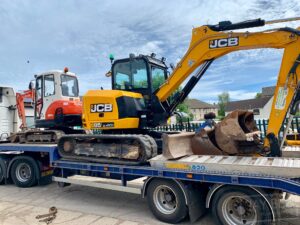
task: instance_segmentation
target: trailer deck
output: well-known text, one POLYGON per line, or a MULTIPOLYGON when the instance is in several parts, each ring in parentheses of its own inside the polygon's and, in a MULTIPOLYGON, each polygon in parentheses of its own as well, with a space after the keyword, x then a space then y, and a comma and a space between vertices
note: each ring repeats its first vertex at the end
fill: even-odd
POLYGON ((268 188, 276 189, 291 193, 293 194, 300 195, 300 179, 292 179, 281 177, 266 176, 256 175, 245 175, 229 174, 203 172, 196 172, 176 170, 172 169, 156 168, 149 166, 123 166, 106 164, 88 163, 80 163, 61 160, 56 160, 58 161, 53 162, 53 166, 59 168, 75 170, 82 171, 88 171, 109 173, 122 175, 123 184, 126 184, 127 179, 133 176, 144 177, 155 177, 171 179, 175 179, 191 181, 196 181, 208 183, 214 183, 227 184, 249 186, 268 188))
MULTIPOLYGON (((0 153, 11 152, 45 152, 49 154, 50 166, 55 169, 58 168, 64 171, 71 170, 78 174, 83 174, 91 176, 101 176, 105 173, 105 177, 110 177, 121 180, 123 186, 126 186, 127 181, 141 177, 153 177, 212 183, 227 184, 276 189, 295 194, 300 195, 300 159, 286 158, 265 158, 226 156, 190 156, 177 160, 164 160, 161 155, 151 159, 151 164, 140 166, 130 166, 73 161, 61 159, 58 154, 56 145, 51 144, 0 144, 0 153)), ((62 175, 61 179, 65 179, 62 175)))

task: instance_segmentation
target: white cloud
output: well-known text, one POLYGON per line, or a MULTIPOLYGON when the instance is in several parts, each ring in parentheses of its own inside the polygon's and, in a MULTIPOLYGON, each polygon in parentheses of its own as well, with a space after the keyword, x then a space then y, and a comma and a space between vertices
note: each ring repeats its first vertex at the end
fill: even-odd
POLYGON ((256 92, 249 92, 246 90, 237 90, 233 91, 230 91, 228 92, 230 96, 231 99, 234 100, 250 99, 254 98, 256 94, 256 92))

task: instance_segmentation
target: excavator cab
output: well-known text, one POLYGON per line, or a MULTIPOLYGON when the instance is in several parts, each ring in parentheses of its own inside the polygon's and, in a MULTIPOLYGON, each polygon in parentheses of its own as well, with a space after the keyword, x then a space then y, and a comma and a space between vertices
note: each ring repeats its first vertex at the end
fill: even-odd
POLYGON ((112 90, 89 90, 83 97, 84 106, 83 121, 83 126, 87 129, 113 130, 136 129, 152 126, 154 118, 153 113, 153 104, 156 92, 168 77, 168 68, 165 63, 165 58, 159 59, 155 58, 155 54, 153 52, 150 56, 144 55, 135 56, 133 53, 128 58, 116 60, 112 63, 111 73, 112 79, 112 90))
POLYGON ((145 100, 146 101, 150 100, 152 95, 160 86, 167 78, 167 67, 165 64, 164 57, 160 60, 156 58, 154 53, 152 53, 151 56, 140 55, 136 57, 131 53, 129 58, 117 60, 112 64, 112 90, 120 90, 134 92, 142 94, 145 100))
POLYGON ((77 78, 74 73, 70 73, 66 67, 64 71, 51 71, 34 76, 36 77, 34 92, 34 99, 35 105, 34 103, 35 126, 39 128, 54 128, 63 127, 80 126, 81 124, 82 105, 80 100, 79 95, 78 83, 77 78))

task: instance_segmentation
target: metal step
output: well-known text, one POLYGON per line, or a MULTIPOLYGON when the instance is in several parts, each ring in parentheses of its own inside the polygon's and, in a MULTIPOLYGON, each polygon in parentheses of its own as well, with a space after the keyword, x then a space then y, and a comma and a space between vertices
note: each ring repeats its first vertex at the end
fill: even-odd
POLYGON ((300 178, 300 158, 288 158, 284 157, 280 158, 262 157, 254 157, 232 156, 210 156, 206 155, 202 156, 198 155, 187 156, 176 160, 168 160, 161 155, 158 155, 150 160, 151 166, 155 168, 163 169, 182 170, 186 171, 203 173, 204 172, 209 173, 228 174, 254 176, 260 176, 294 178, 300 178))

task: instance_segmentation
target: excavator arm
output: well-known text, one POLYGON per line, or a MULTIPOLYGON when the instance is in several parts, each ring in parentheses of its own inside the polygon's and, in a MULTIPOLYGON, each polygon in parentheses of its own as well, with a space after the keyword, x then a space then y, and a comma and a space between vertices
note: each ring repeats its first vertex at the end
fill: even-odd
POLYGON ((16 104, 18 112, 19 118, 21 119, 21 123, 20 128, 23 130, 27 128, 26 120, 25 109, 24 103, 24 99, 27 98, 34 100, 34 90, 27 90, 22 93, 16 93, 16 104))
MULTIPOLYGON (((284 49, 280 70, 278 76, 276 88, 267 133, 267 138, 273 138, 277 136, 283 122, 287 113, 296 100, 297 94, 299 88, 300 70, 298 66, 300 59, 300 28, 296 29, 286 27, 277 29, 268 30, 257 32, 224 32, 227 30, 239 29, 248 27, 263 26, 265 22, 259 19, 235 24, 228 22, 222 22, 217 25, 212 26, 208 25, 195 28, 192 31, 192 38, 188 49, 184 56, 166 81, 155 94, 158 101, 162 103, 166 111, 174 110, 179 103, 188 95, 194 85, 202 76, 212 61, 225 55, 235 51, 266 48, 284 49), (199 67, 200 68, 183 89, 183 91, 177 98, 174 103, 169 104, 167 100, 178 87, 199 67)), ((270 143, 266 138, 264 146, 269 147, 270 143)))

